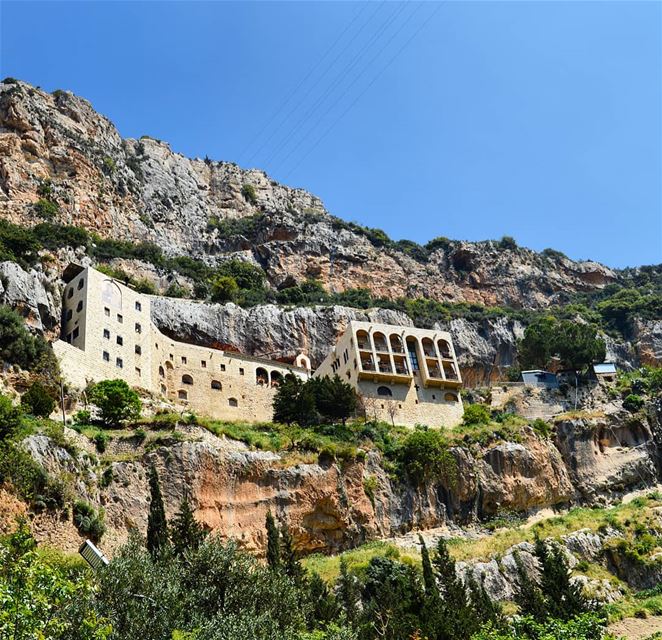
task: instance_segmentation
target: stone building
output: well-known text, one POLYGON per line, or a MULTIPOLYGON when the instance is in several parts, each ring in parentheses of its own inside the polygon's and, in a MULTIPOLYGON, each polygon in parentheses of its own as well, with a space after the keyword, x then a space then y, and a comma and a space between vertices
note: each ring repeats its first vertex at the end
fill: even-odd
POLYGON ((163 397, 203 415, 226 420, 271 421, 272 417, 272 404, 275 388, 288 372, 307 380, 310 373, 310 361, 302 354, 291 364, 181 342, 165 336, 151 320, 151 296, 138 293, 114 279, 92 268, 71 264, 62 275, 65 283, 60 339, 53 346, 66 379, 75 386, 83 388, 90 382, 119 378, 133 386, 163 397))
POLYGON ((430 426, 455 426, 462 420, 463 408, 459 391, 462 383, 455 353, 450 336, 447 332, 365 322, 352 321, 333 349, 315 372, 314 377, 338 375, 353 386, 362 399, 367 415, 396 424, 411 426, 422 424, 430 426))

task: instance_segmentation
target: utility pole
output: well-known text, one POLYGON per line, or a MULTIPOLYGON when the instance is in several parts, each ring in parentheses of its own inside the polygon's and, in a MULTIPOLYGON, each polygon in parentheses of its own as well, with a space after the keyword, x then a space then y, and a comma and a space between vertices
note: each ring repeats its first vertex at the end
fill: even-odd
POLYGON ((60 389, 62 417, 64 427, 66 424, 66 417, 64 399, 64 389, 63 380, 61 376, 60 378, 60 389))

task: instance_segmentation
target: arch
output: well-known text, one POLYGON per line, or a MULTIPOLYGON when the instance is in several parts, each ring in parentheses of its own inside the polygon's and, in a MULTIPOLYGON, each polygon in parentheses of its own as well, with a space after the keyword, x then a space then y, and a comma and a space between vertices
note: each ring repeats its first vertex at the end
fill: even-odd
POLYGON ((413 336, 408 336, 406 339, 406 346, 411 366, 413 372, 417 372, 420 370, 419 357, 419 347, 417 339, 413 336))
POLYGON ((444 400, 450 402, 455 402, 459 399, 455 393, 447 392, 444 395, 444 400))
POLYGON ((158 372, 160 377, 165 377, 165 371, 163 367, 164 366, 159 366, 158 372))
POLYGON ((184 374, 182 377, 182 383, 188 385, 193 385, 193 377, 188 374, 184 374))
POLYGON ((391 334, 389 337, 392 353, 404 353, 404 346, 402 342, 402 338, 397 334, 391 334))
POLYGON ((280 385, 282 381, 283 377, 281 373, 278 371, 274 371, 272 370, 270 375, 271 377, 271 385, 272 387, 276 387, 280 385))
POLYGON ((438 339, 437 344, 441 357, 445 359, 452 359, 452 353, 449 342, 443 339, 438 339))
POLYGON ((310 359, 306 354, 301 353, 296 356, 295 361, 295 366, 305 369, 309 371, 311 370, 311 363, 310 359))
POLYGON ((436 359, 436 354, 433 341, 429 337, 424 337, 421 341, 421 345, 424 353, 426 357, 435 357, 436 359))
POLYGON ((212 380, 211 383, 211 389, 214 390, 222 390, 222 386, 221 382, 216 380, 212 380))
POLYGON ((265 386, 269 384, 269 377, 268 373, 266 369, 262 367, 258 367, 256 370, 256 384, 261 386, 265 386))
POLYGON ((166 361, 165 364, 166 369, 171 370, 173 370, 173 366, 172 362, 168 361, 166 361))
POLYGON ((443 367, 446 379, 453 380, 457 380, 458 378, 457 372, 453 363, 445 361, 443 363, 443 367))
POLYGON ((119 286, 111 280, 107 279, 102 282, 102 301, 112 308, 122 309, 122 292, 119 286))
POLYGON ((382 352, 388 352, 388 345, 384 333, 378 331, 378 332, 373 333, 373 341, 375 346, 375 350, 382 352))
POLYGON ((228 399, 228 403, 230 407, 238 407, 238 401, 236 398, 232 398, 232 397, 228 399))
POLYGON ((356 333, 356 337, 357 343, 358 348, 364 350, 371 350, 371 344, 368 332, 362 329, 358 329, 356 333))
POLYGON ((388 397, 392 397, 392 392, 390 388, 385 386, 379 386, 377 389, 377 393, 379 396, 388 397))
POLYGON ((178 390, 178 399, 183 400, 187 400, 188 396, 187 391, 185 390, 178 390))

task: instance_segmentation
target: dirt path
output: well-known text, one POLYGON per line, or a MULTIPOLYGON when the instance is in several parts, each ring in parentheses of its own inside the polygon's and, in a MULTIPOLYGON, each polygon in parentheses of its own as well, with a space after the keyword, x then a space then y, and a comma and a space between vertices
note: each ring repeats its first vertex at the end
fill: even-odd
POLYGON ((656 632, 662 632, 662 616, 652 616, 646 619, 627 618, 617 622, 609 626, 608 631, 613 634, 616 638, 627 638, 627 640, 642 640, 650 636, 656 632))

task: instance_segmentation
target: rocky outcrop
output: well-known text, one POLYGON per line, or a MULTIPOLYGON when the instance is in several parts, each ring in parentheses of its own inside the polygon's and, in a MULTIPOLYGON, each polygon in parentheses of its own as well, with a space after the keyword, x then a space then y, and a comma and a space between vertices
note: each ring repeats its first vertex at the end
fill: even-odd
POLYGON ((50 180, 52 195, 59 205, 58 222, 83 226, 104 236, 154 241, 168 254, 191 255, 212 263, 232 255, 261 264, 274 287, 317 277, 332 292, 361 287, 380 297, 395 298, 403 296, 474 302, 490 305, 543 306, 563 300, 570 292, 595 290, 616 279, 616 273, 594 262, 575 262, 553 252, 544 255, 525 249, 494 242, 442 242, 429 251, 410 256, 394 243, 386 242, 366 231, 329 216, 319 199, 305 191, 280 185, 258 170, 245 170, 232 163, 187 158, 172 151, 166 143, 148 137, 124 140, 109 120, 94 111, 88 101, 61 90, 50 94, 20 81, 0 83, 0 215, 25 225, 39 221, 33 205, 38 200, 40 185, 50 180), (218 221, 239 219, 257 215, 253 229, 229 235, 218 230, 218 221))

